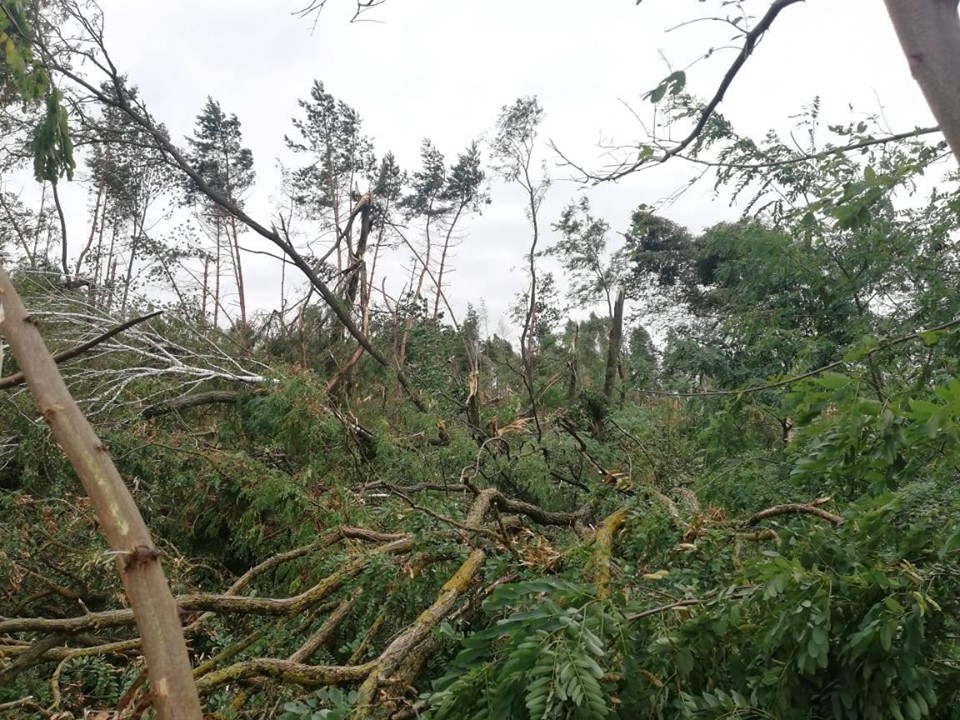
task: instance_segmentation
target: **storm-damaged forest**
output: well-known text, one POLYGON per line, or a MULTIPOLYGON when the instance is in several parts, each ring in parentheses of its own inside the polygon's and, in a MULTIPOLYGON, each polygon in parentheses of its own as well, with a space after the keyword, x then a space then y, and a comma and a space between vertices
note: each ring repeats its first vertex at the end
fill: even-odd
MULTIPOLYGON (((955 2, 886 0, 899 43, 877 49, 914 75, 939 127, 919 105, 914 126, 890 127, 882 112, 828 117, 816 98, 799 98, 785 129, 746 134, 724 112, 727 92, 764 93, 738 84, 795 14, 829 12, 794 0, 688 3, 688 21, 720 26, 723 47, 696 50, 721 70, 703 96, 687 83, 703 66, 669 67, 638 102, 635 137, 593 159, 574 154, 542 131, 551 110, 532 92, 493 103, 456 148, 423 141, 417 162, 405 166, 371 134, 349 91, 315 78, 278 134, 289 154, 269 207, 248 200, 269 157, 254 156, 239 118, 211 86, 186 135, 176 135, 111 51, 110 13, 85 0, 0 0, 0 389, 0 718, 352 719, 731 718, 886 720, 956 717, 960 690, 960 235, 956 155, 960 150, 960 23, 955 2), (519 197, 512 261, 517 287, 498 322, 489 297, 460 295, 473 222, 496 207, 495 187, 519 197), (641 193, 614 216, 591 201, 593 190, 675 166, 726 208, 727 220, 701 227, 641 193)), ((315 0, 296 15, 307 33, 313 24, 371 20, 397 0, 315 0)))

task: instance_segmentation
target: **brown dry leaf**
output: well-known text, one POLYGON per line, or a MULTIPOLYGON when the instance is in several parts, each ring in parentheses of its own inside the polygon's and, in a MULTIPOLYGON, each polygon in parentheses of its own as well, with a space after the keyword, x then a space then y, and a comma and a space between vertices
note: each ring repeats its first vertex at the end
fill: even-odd
POLYGON ((520 552, 523 564, 528 566, 541 568, 545 570, 550 570, 559 563, 563 555, 554 548, 541 536, 534 536, 533 544, 528 543, 522 546, 520 552))
POLYGON ((618 490, 628 492, 633 490, 634 484, 626 473, 619 471, 608 471, 603 479, 605 485, 613 487, 618 490))
POLYGON ((521 431, 531 422, 531 418, 520 417, 499 428, 497 435, 498 437, 502 437, 508 434, 521 431))
POLYGON ((702 513, 698 513, 691 520, 682 538, 683 543, 689 543, 693 541, 701 535, 706 524, 706 519, 702 513))

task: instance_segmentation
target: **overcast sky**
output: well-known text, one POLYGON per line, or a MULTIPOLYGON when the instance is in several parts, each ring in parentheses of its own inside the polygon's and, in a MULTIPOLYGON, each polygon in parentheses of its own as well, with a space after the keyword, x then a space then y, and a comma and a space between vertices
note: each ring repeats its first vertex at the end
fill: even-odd
MULTIPOLYGON (((416 169, 421 139, 428 138, 451 160, 472 140, 490 130, 501 107, 522 95, 537 94, 546 113, 543 135, 587 167, 603 166, 598 143, 643 140, 643 131, 625 103, 648 117, 652 107, 640 98, 673 68, 684 68, 709 48, 727 45, 731 29, 716 23, 697 23, 665 32, 683 21, 724 12, 720 2, 686 0, 540 0, 392 0, 366 16, 375 21, 349 24, 354 0, 330 0, 317 25, 291 14, 307 0, 103 0, 107 45, 117 66, 139 87, 150 109, 182 143, 208 93, 240 118, 245 139, 254 155, 258 183, 247 207, 267 222, 279 188, 278 160, 289 161, 282 138, 314 78, 358 111, 379 155, 392 150, 403 167, 416 169)), ((855 113, 883 111, 894 132, 934 123, 912 78, 880 0, 809 1, 786 8, 720 107, 740 131, 760 136, 769 128, 788 129, 790 116, 819 94, 825 120, 849 122, 855 113)), ((492 205, 468 225, 468 236, 456 252, 454 278, 448 293, 457 310, 484 297, 490 312, 490 331, 523 285, 522 261, 530 237, 521 195, 494 183, 492 205)), ((692 168, 672 163, 613 184, 590 189, 568 180, 572 173, 560 167, 550 169, 555 181, 543 210, 545 224, 556 220, 563 206, 583 192, 615 230, 625 229, 636 205, 661 201, 694 173, 692 168)), ((663 214, 693 229, 738 215, 704 185, 683 196, 663 214)), ((277 268, 251 255, 246 270, 252 305, 266 309, 277 304, 277 268)), ((734 56, 727 50, 689 69, 688 89, 701 96, 709 96, 734 56)), ((770 3, 757 1, 753 6, 759 15, 770 3)), ((544 160, 556 160, 544 148, 544 160)))

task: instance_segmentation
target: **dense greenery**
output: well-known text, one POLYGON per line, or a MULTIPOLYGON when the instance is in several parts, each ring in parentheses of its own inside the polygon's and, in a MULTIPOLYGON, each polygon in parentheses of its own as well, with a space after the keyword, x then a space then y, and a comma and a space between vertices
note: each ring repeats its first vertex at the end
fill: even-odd
MULTIPOLYGON (((831 126, 829 142, 861 151, 798 153, 771 133, 758 142, 714 113, 692 155, 717 162, 716 187, 745 201, 743 214, 697 232, 641 203, 608 220, 595 216, 588 198, 574 197, 558 219, 540 214, 549 179, 533 160, 543 108, 531 97, 502 108, 490 149, 471 141, 452 163, 425 139, 419 168, 406 173, 363 132, 359 113, 315 81, 286 141, 302 164, 289 171, 278 246, 301 272, 267 312, 246 304, 240 236, 255 225, 241 202, 256 177, 239 119, 208 98, 182 157, 122 75, 70 87, 71 99, 101 106, 73 130, 87 139, 88 242, 69 245, 45 198, 73 161, 67 135, 56 141, 37 208, 4 191, 0 251, 51 347, 72 348, 124 320, 165 309, 61 367, 73 393, 95 423, 153 532, 183 617, 198 686, 209 717, 350 718, 841 718, 849 720, 953 718, 960 691, 960 320, 956 173, 921 197, 921 176, 939 173, 943 146, 913 137, 888 139, 871 122, 831 126), (481 297, 458 322, 442 290, 451 246, 488 201, 488 176, 519 184, 528 199, 527 288, 518 298, 510 338, 486 332, 481 297), (382 290, 376 259, 390 251, 410 257, 412 270, 397 298, 382 290), (320 288, 354 321, 357 333, 344 331, 320 288), (297 219, 321 239, 310 246, 287 225, 297 219), (151 219, 168 211, 180 216, 157 236, 151 219), (389 363, 360 348, 357 334, 389 363)), ((75 717, 100 709, 138 718, 152 711, 135 626, 89 502, 22 386, 8 382, 0 436, 0 717, 75 717)), ((29 117, 43 100, 62 121, 61 97, 30 49, 0 15, 6 51, 6 119, 29 117)), ((679 123, 702 105, 673 77, 652 99, 679 123)), ((73 4, 39 3, 55 15, 33 21, 42 36, 56 19, 83 26, 73 4)), ((807 129, 821 112, 816 102, 796 122, 807 129)), ((18 370, 8 355, 2 375, 18 370)))

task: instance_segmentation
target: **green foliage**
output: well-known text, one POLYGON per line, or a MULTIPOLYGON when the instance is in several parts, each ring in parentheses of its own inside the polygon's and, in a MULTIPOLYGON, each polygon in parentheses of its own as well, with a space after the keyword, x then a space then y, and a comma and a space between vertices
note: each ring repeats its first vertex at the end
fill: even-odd
POLYGON ((430 697, 434 710, 429 716, 438 720, 449 718, 538 718, 561 717, 604 718, 609 714, 609 698, 602 685, 603 673, 600 663, 607 654, 603 639, 616 621, 606 613, 603 604, 590 597, 588 588, 548 579, 540 579, 498 588, 483 605, 488 614, 510 613, 486 630, 474 634, 464 641, 464 649, 453 661, 446 675, 438 680, 430 697), (534 609, 517 610, 518 606, 529 607, 532 601, 537 602, 534 609), (557 593, 559 602, 550 597, 549 593, 557 593))
MULTIPOLYGON (((252 151, 242 145, 241 124, 235 114, 227 115, 216 100, 208 96, 203 108, 197 117, 194 135, 188 139, 191 149, 189 160, 199 176, 208 187, 229 201, 242 206, 243 195, 253 185, 254 176, 252 151)), ((205 198, 198 185, 191 177, 184 181, 185 199, 190 204, 196 204, 205 198)))
POLYGON ((318 691, 313 697, 286 703, 283 707, 283 712, 278 716, 278 720, 346 720, 352 710, 356 696, 356 692, 344 692, 335 688, 318 691))
POLYGON ((34 174, 38 181, 55 182, 65 175, 71 180, 76 165, 73 155, 73 145, 68 125, 68 115, 63 103, 61 94, 52 84, 48 71, 35 55, 32 44, 34 30, 21 0, 4 0, 0 5, 0 41, 4 48, 3 63, 25 105, 43 99, 45 103, 45 110, 38 124, 34 127, 31 148, 34 159, 34 174))
POLYGON ((659 103, 669 93, 670 96, 678 95, 684 88, 686 84, 686 73, 683 71, 675 71, 661 81, 659 85, 654 89, 645 94, 644 98, 655 104, 659 103))

